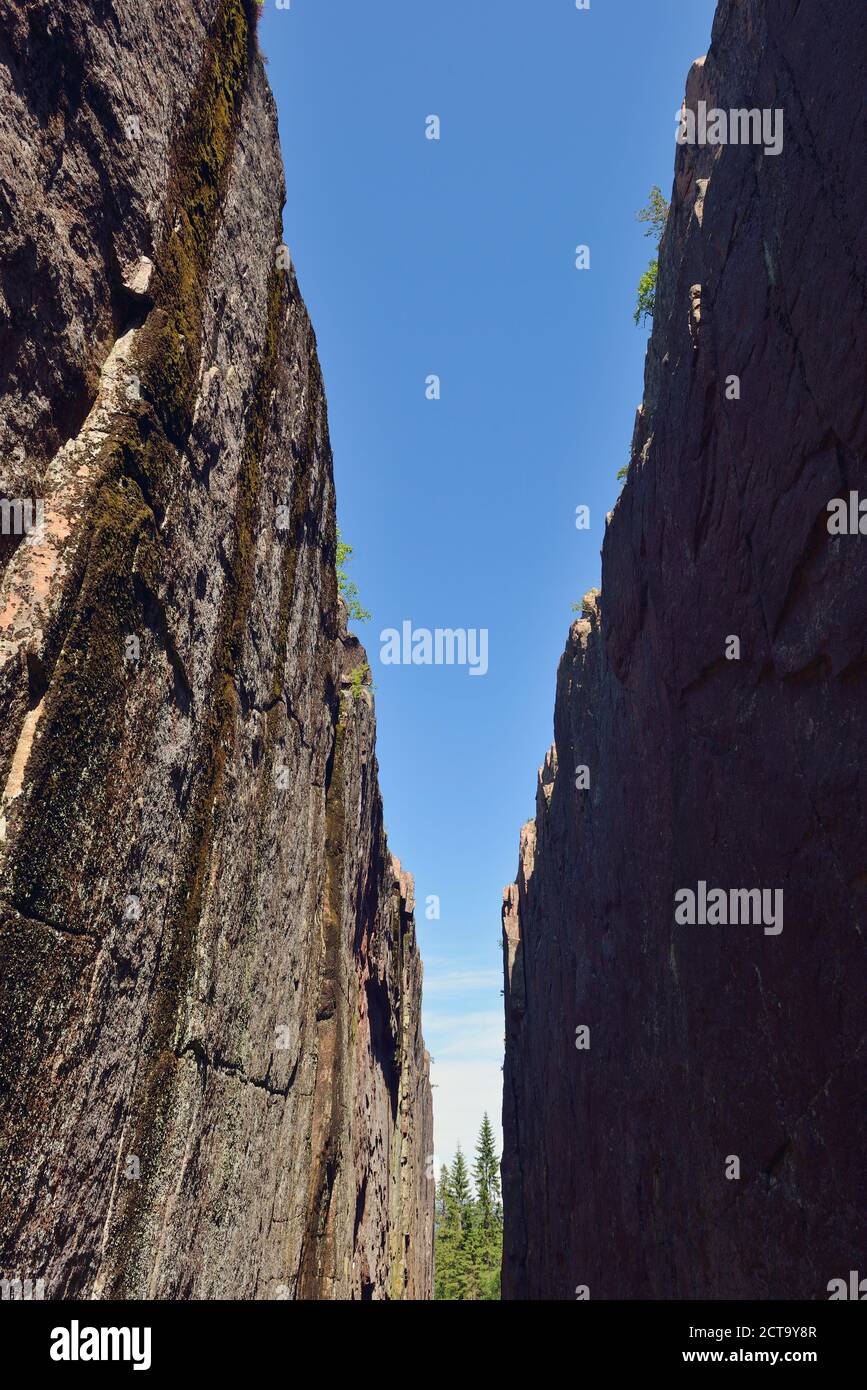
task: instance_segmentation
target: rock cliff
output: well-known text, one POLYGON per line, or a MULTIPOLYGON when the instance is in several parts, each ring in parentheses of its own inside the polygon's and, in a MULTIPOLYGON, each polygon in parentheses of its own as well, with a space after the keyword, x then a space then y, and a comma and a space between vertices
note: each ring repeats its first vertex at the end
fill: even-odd
POLYGON ((856 0, 826 6, 794 0, 720 0, 708 55, 689 72, 686 108, 783 110, 783 151, 734 144, 678 146, 672 205, 661 249, 656 309, 627 482, 605 530, 601 587, 572 626, 557 678, 553 747, 539 776, 535 819, 522 832, 518 882, 505 890, 503 911, 507 1035, 504 1096, 505 1297, 514 1298, 827 1298, 828 1281, 864 1266, 864 930, 867 923, 867 537, 829 533, 829 501, 867 491, 865 267, 867 263, 867 190, 862 165, 867 139, 867 6, 856 0), (678 923, 674 894, 715 889, 783 890, 781 927, 678 923))
POLYGON ((256 45, 254 1, 4 0, 0 4, 0 451, 4 505, 0 572, 0 1274, 45 1280, 46 1298, 424 1298, 432 1296, 432 1102, 420 1021, 421 969, 414 930, 412 880, 388 854, 378 788, 373 707, 360 646, 347 632, 335 574, 334 496, 326 410, 315 340, 280 233, 285 190, 273 103, 256 45))

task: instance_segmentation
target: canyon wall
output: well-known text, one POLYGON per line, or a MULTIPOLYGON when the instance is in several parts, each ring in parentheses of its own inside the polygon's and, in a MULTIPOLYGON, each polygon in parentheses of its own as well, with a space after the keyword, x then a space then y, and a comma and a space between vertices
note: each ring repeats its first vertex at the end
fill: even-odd
POLYGON ((0 568, 0 1276, 44 1281, 46 1298, 430 1298, 432 1285, 432 1126, 429 1062, 420 1033, 421 966, 415 937, 412 881, 387 850, 378 788, 373 707, 363 651, 347 630, 335 572, 336 532, 326 409, 313 332, 281 237, 284 186, 273 102, 257 50, 253 1, 1 0, 0 14, 0 446, 4 515, 0 568))
POLYGON ((656 308, 627 481, 605 530, 601 584, 572 626, 557 677, 553 746, 539 775, 535 819, 522 830, 518 881, 505 890, 503 909, 507 1041, 504 1086, 505 1298, 827 1298, 829 1281, 865 1267, 864 942, 867 900, 867 535, 829 533, 829 500, 867 494, 867 185, 862 164, 867 143, 867 9, 861 0, 720 0, 708 54, 688 74, 687 107, 782 109, 783 151, 734 144, 677 146, 673 199, 661 250, 656 308), (675 893, 718 889, 783 890, 782 925, 675 922, 675 893))

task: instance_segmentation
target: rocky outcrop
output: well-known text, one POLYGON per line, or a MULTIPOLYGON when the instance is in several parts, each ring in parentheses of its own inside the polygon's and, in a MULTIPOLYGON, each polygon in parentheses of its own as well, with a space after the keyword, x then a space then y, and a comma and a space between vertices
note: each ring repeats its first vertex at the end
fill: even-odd
POLYGON ((334 495, 325 403, 312 330, 280 235, 284 188, 273 103, 256 48, 253 0, 177 0, 171 5, 3 0, 0 10, 0 440, 5 508, 0 568, 0 1273, 45 1281, 46 1297, 429 1298, 432 1284, 432 1120, 427 1058, 420 1033, 421 970, 413 922, 412 882, 387 852, 377 780, 374 716, 363 651, 344 628, 335 572, 334 495))
POLYGON ((829 9, 795 0, 720 0, 709 54, 689 73, 687 109, 782 108, 785 137, 781 154, 735 144, 678 148, 673 200, 661 251, 656 311, 627 481, 604 536, 601 598, 591 594, 571 630, 557 679, 554 747, 539 778, 535 823, 523 831, 519 879, 506 890, 503 910, 507 1033, 504 1097, 505 1297, 515 1298, 827 1298, 829 1281, 864 1266, 864 938, 867 877, 867 537, 829 534, 828 501, 867 491, 865 266, 867 262, 867 186, 863 177, 867 11, 860 0, 842 0, 829 9), (690 925, 676 921, 675 893, 717 889, 783 890, 782 931, 763 923, 690 925))

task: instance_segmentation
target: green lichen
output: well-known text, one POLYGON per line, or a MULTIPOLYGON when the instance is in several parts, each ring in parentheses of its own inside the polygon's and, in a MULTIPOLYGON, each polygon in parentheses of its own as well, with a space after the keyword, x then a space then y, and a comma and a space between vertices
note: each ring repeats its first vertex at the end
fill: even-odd
POLYGON ((144 358, 143 385, 169 437, 182 443, 188 434, 201 352, 202 312, 213 241, 227 187, 239 110, 247 79, 250 45, 249 8, 240 0, 223 0, 203 67, 192 96, 189 114, 175 147, 167 201, 167 236, 157 260, 154 291, 156 307, 142 333, 140 350, 144 358))
MULTIPOLYGON (((155 257, 154 308, 138 337, 135 362, 145 397, 104 446, 98 486, 58 612, 45 637, 47 693, 28 773, 27 805, 7 887, 18 910, 48 919, 61 908, 67 928, 92 924, 93 906, 81 864, 93 875, 92 828, 103 825, 114 797, 115 753, 122 738, 125 701, 124 636, 144 627, 144 602, 159 592, 166 572, 158 525, 185 475, 180 456, 188 437, 202 351, 202 317, 215 235, 229 179, 235 134, 249 67, 251 0, 222 0, 187 116, 173 146, 164 240, 155 257)), ((284 276, 274 269, 269 286, 265 339, 247 417, 226 589, 203 722, 197 731, 197 750, 173 895, 166 912, 160 956, 130 1110, 127 1147, 142 1160, 142 1180, 123 1185, 109 1233, 114 1270, 110 1292, 136 1292, 146 1260, 147 1216, 158 1195, 157 1182, 176 1110, 181 1036, 214 840, 224 792, 225 766, 239 710, 236 681, 253 587, 262 454, 265 449, 285 299, 284 276)), ((23 964, 4 980, 17 1010, 52 989, 31 948, 11 954, 23 964)), ((27 1078, 23 1059, 8 1084, 17 1096, 27 1078)), ((314 457, 316 418, 308 416, 307 461, 314 457)), ((63 989, 64 1009, 71 1007, 73 991, 63 989)))
MULTIPOLYGON (((303 395, 307 404, 302 445, 298 454, 288 521, 283 531, 287 551, 284 565, 275 627, 277 659, 275 666, 272 693, 274 699, 282 698, 286 684, 287 645, 298 558, 314 508, 316 477, 315 463, 320 413, 323 407, 324 393, 320 366, 312 340, 307 350, 307 375, 303 395)), ((326 618, 326 635, 333 641, 337 637, 335 580, 335 591, 323 594, 323 605, 326 618)), ((333 505, 326 521, 326 547, 335 550, 333 505)), ((327 566, 323 575, 327 586, 329 575, 327 566)))
POLYGON ((46 637, 45 663, 51 677, 39 737, 28 771, 30 793, 21 837, 9 874, 11 896, 19 910, 50 918, 58 897, 67 921, 91 912, 91 902, 75 905, 80 825, 96 823, 107 800, 124 705, 123 636, 144 627, 141 587, 158 589, 163 568, 156 529, 181 475, 176 446, 187 438, 201 350, 202 309, 218 217, 228 182, 236 126, 250 60, 250 12, 248 0, 222 0, 185 121, 174 142, 166 212, 167 236, 156 257, 155 306, 136 344, 136 363, 147 397, 138 416, 130 414, 103 448, 98 468, 102 480, 75 557, 66 593, 46 637))
MULTIPOLYGON (((44 662, 47 689, 19 816, 21 829, 3 886, 16 911, 4 916, 3 1019, 21 1018, 52 1002, 40 1047, 47 1056, 74 1004, 76 971, 62 969, 64 962, 86 963, 96 951, 92 907, 99 856, 111 805, 125 794, 114 787, 125 713, 124 637, 146 627, 144 606, 159 592, 165 570, 158 525, 184 475, 179 454, 188 436, 201 354, 202 315, 216 230, 228 183, 238 118, 251 60, 251 0, 222 0, 185 121, 173 144, 165 221, 167 233, 155 259, 154 307, 137 340, 135 365, 144 386, 144 399, 106 442, 97 463, 99 481, 57 611, 46 632, 44 662), (46 928, 32 918, 58 922, 67 933, 89 930, 60 949, 46 928)), ((177 1096, 177 1040, 194 963, 196 939, 227 753, 237 712, 235 678, 252 589, 257 500, 283 303, 282 277, 275 270, 269 290, 267 329, 244 440, 231 569, 195 769, 174 896, 167 911, 161 953, 130 1112, 129 1150, 142 1160, 142 1181, 125 1185, 111 1226, 116 1289, 134 1289, 142 1258, 145 1223, 177 1096)), ((6 1106, 21 1108, 35 1059, 20 1048, 2 1078, 6 1106)), ((29 1106, 29 1122, 16 1127, 18 1152, 7 1156, 6 1172, 13 1172, 43 1122, 45 1107, 29 1106)))
POLYGON ((136 554, 153 536, 153 518, 136 483, 115 470, 102 484, 92 504, 79 590, 66 639, 54 666, 42 722, 42 731, 28 769, 28 803, 9 873, 12 901, 23 914, 55 921, 59 913, 66 928, 82 930, 92 911, 80 850, 82 825, 98 823, 109 797, 122 728, 126 674, 123 663, 124 639, 138 624, 138 605, 132 576, 136 554))
MULTIPOLYGON (((236 681, 243 650, 246 621, 253 592, 261 462, 267 435, 268 417, 277 362, 283 290, 281 272, 273 270, 270 281, 266 335, 247 422, 241 461, 230 570, 212 668, 209 697, 205 703, 197 736, 198 753, 175 891, 167 916, 167 944, 154 989, 137 1112, 136 1142, 149 1142, 152 1132, 164 1136, 175 1103, 177 1074, 176 1050, 181 1044, 181 1026, 194 967, 197 938, 220 807, 224 801, 225 770, 239 711, 236 681)), ((147 1206, 147 1184, 142 1180, 127 1197, 126 1210, 119 1221, 127 1254, 120 1272, 120 1289, 134 1272, 134 1238, 141 1239, 147 1206)))

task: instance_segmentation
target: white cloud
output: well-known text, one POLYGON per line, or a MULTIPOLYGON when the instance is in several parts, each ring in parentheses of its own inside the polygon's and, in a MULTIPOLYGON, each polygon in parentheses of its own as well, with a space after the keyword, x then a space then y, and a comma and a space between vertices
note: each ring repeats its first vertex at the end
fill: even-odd
POLYGON ((438 973, 426 969, 423 993, 425 1001, 432 995, 440 996, 469 991, 487 992, 501 989, 503 985, 502 971, 497 969, 459 970, 444 970, 438 973))
POLYGON ((442 1161, 451 1162, 459 1142, 468 1157, 473 1154, 483 1114, 487 1111, 501 1149, 502 1070, 504 1020, 500 1010, 482 1010, 471 1013, 425 1011, 425 1038, 433 1059, 431 1078, 434 1085, 434 1142, 437 1174, 442 1161))
POLYGON ((502 1149, 501 1122, 502 1076, 499 1061, 449 1061, 435 1064, 432 1070, 432 1078, 436 1084, 434 1091, 434 1140, 436 1177, 442 1162, 451 1163, 459 1143, 471 1162, 483 1114, 488 1113, 495 1134, 498 1152, 502 1149))
POLYGON ((501 1012, 493 1010, 468 1013, 440 1013, 428 1010, 424 1017, 424 1031, 427 1047, 434 1059, 447 1058, 471 1061, 502 1061, 504 1046, 504 1020, 501 1012))
POLYGON ((432 1056, 435 1161, 437 1176, 442 1162, 451 1163, 459 1142, 471 1163, 483 1114, 487 1112, 494 1130, 499 1151, 501 1144, 502 1065, 504 1045, 504 1015, 499 994, 502 987, 502 971, 498 968, 454 968, 452 960, 426 960, 423 1002, 423 1025, 426 1044, 432 1056))

